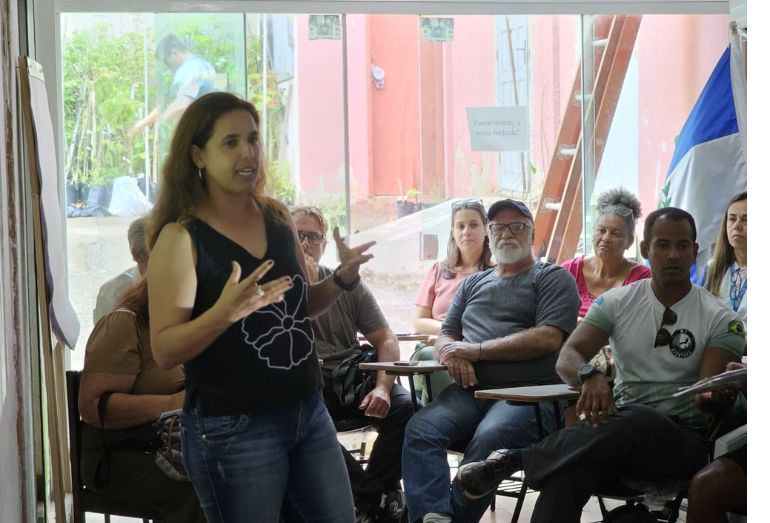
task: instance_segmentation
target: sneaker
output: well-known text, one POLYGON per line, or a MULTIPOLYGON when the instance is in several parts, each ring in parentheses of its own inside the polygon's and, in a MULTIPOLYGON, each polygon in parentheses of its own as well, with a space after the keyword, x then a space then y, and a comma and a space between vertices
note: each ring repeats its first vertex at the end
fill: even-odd
POLYGON ((379 522, 394 523, 401 523, 407 521, 407 510, 405 502, 405 497, 403 491, 388 491, 383 493, 380 504, 375 510, 375 521, 379 522))
POLYGON ((504 449, 492 452, 487 459, 481 461, 466 463, 459 468, 455 478, 462 489, 465 496, 470 499, 480 499, 495 489, 501 481, 507 478, 513 473, 522 469, 520 451, 516 449, 504 449))

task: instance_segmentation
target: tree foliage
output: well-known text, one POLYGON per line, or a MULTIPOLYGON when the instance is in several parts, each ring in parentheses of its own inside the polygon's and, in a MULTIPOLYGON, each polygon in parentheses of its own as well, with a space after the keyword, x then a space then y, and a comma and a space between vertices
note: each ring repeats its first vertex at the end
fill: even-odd
MULTIPOLYGON (((133 171, 133 166, 142 164, 144 151, 127 147, 127 134, 131 125, 144 110, 144 53, 152 51, 144 49, 144 37, 139 32, 129 32, 116 36, 108 25, 100 24, 88 30, 76 31, 65 44, 63 50, 63 100, 65 144, 65 170, 67 182, 72 184, 101 185, 117 176, 128 174, 133 171)), ((151 89, 155 82, 148 82, 151 89)))

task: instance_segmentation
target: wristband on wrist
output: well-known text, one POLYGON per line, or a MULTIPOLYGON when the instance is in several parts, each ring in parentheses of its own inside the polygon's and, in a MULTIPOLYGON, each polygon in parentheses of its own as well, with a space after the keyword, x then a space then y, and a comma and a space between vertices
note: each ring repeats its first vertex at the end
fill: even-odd
POLYGON ((342 265, 339 265, 333 272, 333 281, 337 286, 346 291, 351 291, 355 289, 358 285, 360 281, 360 275, 358 275, 355 281, 349 284, 344 282, 340 277, 338 273, 342 265))

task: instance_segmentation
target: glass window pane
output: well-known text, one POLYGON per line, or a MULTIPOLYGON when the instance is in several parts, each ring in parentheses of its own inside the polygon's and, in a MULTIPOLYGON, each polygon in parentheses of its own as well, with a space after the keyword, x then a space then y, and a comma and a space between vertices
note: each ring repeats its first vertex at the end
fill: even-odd
POLYGON ((242 14, 196 14, 66 13, 61 16, 61 40, 65 159, 64 164, 67 194, 67 233, 69 286, 73 303, 81 323, 81 334, 72 363, 73 368, 81 368, 83 351, 94 321, 113 305, 117 296, 139 273, 127 243, 127 227, 135 218, 150 210, 161 166, 174 128, 185 107, 197 97, 214 90, 225 90, 246 96, 244 18, 242 14), (114 294, 106 303, 96 301, 102 285, 111 280, 114 294))
MULTIPOLYGON (((634 18, 639 31, 630 31, 617 41, 622 44, 617 56, 626 55, 626 72, 605 83, 605 103, 602 110, 596 102, 586 114, 585 135, 594 137, 586 143, 586 193, 591 195, 585 206, 586 228, 585 246, 578 247, 580 252, 592 253, 592 225, 597 195, 609 189, 623 187, 639 197, 644 215, 659 207, 660 195, 673 154, 676 140, 705 83, 727 45, 729 17, 724 15, 645 15, 634 18)), ((589 82, 599 83, 601 41, 608 32, 608 24, 618 21, 609 16, 585 17, 586 45, 587 77, 589 82)), ((641 239, 643 224, 641 220, 637 225, 637 242, 626 252, 629 257, 638 257, 638 243, 641 239)))
MULTIPOLYGON (((375 257, 366 267, 367 278, 395 332, 411 332, 416 291, 432 265, 446 257, 451 225, 451 203, 459 199, 481 198, 487 208, 496 200, 506 196, 526 201, 534 214, 557 142, 564 112, 579 65, 579 16, 473 16, 349 15, 349 57, 348 77, 351 88, 350 104, 351 124, 361 130, 351 133, 351 212, 353 244, 376 239, 375 257), (474 145, 470 125, 479 120, 474 132, 489 134, 474 145), (518 146, 502 140, 508 132, 520 133, 518 146), (363 94, 352 95, 356 88, 363 94)), ((571 123, 579 133, 580 118, 571 123)))

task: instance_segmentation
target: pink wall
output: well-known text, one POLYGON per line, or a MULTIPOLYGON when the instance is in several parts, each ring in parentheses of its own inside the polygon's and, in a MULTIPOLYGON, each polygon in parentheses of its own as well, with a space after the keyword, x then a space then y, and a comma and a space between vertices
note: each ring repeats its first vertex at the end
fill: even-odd
MULTIPOLYGON (((418 53, 418 31, 417 18, 412 15, 377 15, 369 17, 370 28, 369 39, 371 50, 370 62, 382 68, 385 73, 385 84, 381 90, 376 89, 373 82, 368 82, 371 104, 371 154, 373 162, 372 177, 372 195, 398 195, 418 186, 420 173, 420 143, 418 53)), ((367 63, 367 75, 371 74, 367 63)))
POLYGON ((639 182, 638 193, 644 209, 648 211, 657 208, 658 199, 674 150, 674 142, 714 67, 728 43, 728 31, 729 19, 728 15, 692 16, 649 16, 642 19, 636 46, 636 55, 639 65, 639 182))
MULTIPOLYGON (((496 154, 471 150, 466 107, 496 106, 496 76, 495 27, 494 18, 485 16, 455 17, 454 42, 445 46, 445 127, 446 131, 445 142, 447 197, 480 196, 470 194, 471 172, 486 176, 486 186, 490 192, 495 188, 497 177, 496 154), (489 170, 482 171, 485 164, 489 170)), ((430 195, 431 188, 427 186, 424 191, 430 195)))
POLYGON ((342 60, 342 41, 330 40, 308 40, 308 16, 299 14, 296 19, 297 51, 296 65, 299 112, 299 153, 300 186, 305 193, 312 192, 322 186, 326 193, 344 193, 344 174, 342 60))
MULTIPOLYGON (((455 17, 455 42, 440 44, 419 41, 418 18, 412 15, 349 15, 348 20, 351 165, 353 201, 373 195, 397 195, 417 187, 427 200, 431 195, 451 197, 469 195, 472 173, 483 173, 486 187, 493 190, 497 178, 494 154, 471 151, 467 126, 466 107, 495 105, 495 30, 493 17, 455 17), (372 81, 370 68, 373 63, 385 70, 385 87, 378 91, 372 81)), ((654 209, 673 152, 674 140, 728 40, 728 16, 656 16, 644 16, 636 43, 635 58, 638 62, 639 160, 638 191, 645 209, 654 209)), ((342 62, 340 41, 308 41, 306 16, 297 16, 300 175, 302 190, 311 192, 322 185, 326 192, 343 192, 342 62)), ((534 182, 537 186, 548 168, 578 65, 578 16, 534 16, 530 18, 530 96, 531 160, 539 170, 534 182)))

